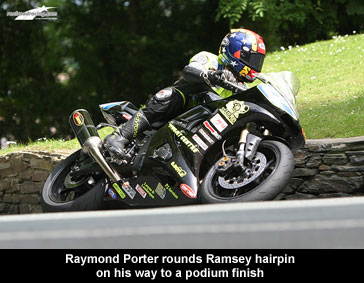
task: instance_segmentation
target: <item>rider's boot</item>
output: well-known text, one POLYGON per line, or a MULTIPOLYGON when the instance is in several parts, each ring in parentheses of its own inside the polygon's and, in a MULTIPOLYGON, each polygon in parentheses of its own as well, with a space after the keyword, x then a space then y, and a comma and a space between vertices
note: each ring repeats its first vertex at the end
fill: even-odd
POLYGON ((142 110, 139 110, 132 118, 122 125, 117 128, 113 133, 104 138, 104 146, 113 154, 121 157, 125 155, 123 150, 128 143, 140 133, 150 128, 150 124, 144 114, 142 110))

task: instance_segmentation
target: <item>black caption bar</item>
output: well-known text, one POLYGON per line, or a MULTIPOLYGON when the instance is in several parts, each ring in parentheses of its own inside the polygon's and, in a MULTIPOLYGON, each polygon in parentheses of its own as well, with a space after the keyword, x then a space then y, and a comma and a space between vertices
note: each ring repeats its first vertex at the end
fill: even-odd
POLYGON ((364 250, 321 250, 316 250, 4 250, 2 259, 3 275, 25 275, 28 279, 51 276, 60 280, 70 278, 76 279, 107 280, 139 280, 159 282, 165 280, 197 281, 202 279, 217 280, 238 280, 255 278, 276 279, 326 279, 351 278, 360 274, 360 259, 364 254, 364 250))

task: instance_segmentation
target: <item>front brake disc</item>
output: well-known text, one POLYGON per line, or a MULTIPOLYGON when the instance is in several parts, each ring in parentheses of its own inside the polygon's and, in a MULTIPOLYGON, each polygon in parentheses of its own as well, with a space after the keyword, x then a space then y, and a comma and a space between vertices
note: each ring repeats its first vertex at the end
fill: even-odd
POLYGON ((85 183, 89 179, 86 175, 86 177, 83 177, 78 180, 73 180, 73 179, 70 175, 70 173, 68 173, 64 180, 64 184, 65 188, 66 188, 70 189, 75 188, 85 183))
POLYGON ((242 187, 252 182, 259 177, 264 170, 266 166, 267 162, 265 155, 259 152, 258 151, 253 159, 252 158, 251 164, 252 164, 251 168, 246 168, 243 176, 235 176, 227 178, 226 176, 219 176, 218 178, 218 182, 221 187, 225 189, 237 189, 242 187), (249 172, 246 171, 249 170, 249 172))

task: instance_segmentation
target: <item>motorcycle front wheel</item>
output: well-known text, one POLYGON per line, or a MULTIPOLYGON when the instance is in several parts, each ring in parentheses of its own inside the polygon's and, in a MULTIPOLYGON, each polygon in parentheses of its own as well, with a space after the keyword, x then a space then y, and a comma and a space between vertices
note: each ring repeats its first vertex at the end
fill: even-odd
POLYGON ((226 172, 218 172, 219 164, 225 160, 229 162, 234 162, 236 152, 236 148, 227 149, 224 156, 221 154, 215 164, 209 170, 206 174, 203 182, 201 186, 201 199, 202 203, 213 203, 236 202, 256 201, 271 200, 279 194, 287 184, 292 176, 295 164, 294 158, 290 149, 284 144, 280 142, 271 140, 265 140, 260 143, 255 156, 247 167, 240 172, 234 170, 230 170, 226 172), (245 172, 249 169, 249 173, 245 172))
POLYGON ((99 172, 90 172, 79 177, 71 177, 70 173, 73 168, 78 165, 81 157, 81 149, 69 156, 58 165, 51 173, 44 184, 41 199, 41 205, 43 212, 56 212, 75 211, 98 210, 103 208, 103 201, 105 192, 106 180, 107 182, 105 175, 99 172))

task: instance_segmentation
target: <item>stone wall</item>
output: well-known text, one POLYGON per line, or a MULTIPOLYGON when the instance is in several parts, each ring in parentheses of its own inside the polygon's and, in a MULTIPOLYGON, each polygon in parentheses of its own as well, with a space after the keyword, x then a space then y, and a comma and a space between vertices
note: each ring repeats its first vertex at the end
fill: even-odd
POLYGON ((364 195, 364 137, 355 137, 357 138, 338 139, 308 140, 305 147, 295 153, 296 167, 292 178, 288 185, 276 199, 303 199, 316 198, 357 196, 364 195))
POLYGON ((38 213, 42 212, 40 205, 40 195, 45 181, 50 173, 60 161, 68 155, 50 153, 41 151, 39 152, 20 152, 10 153, 6 155, 0 155, 0 214, 11 214, 38 213))
MULTIPOLYGON (((277 196, 277 200, 356 196, 364 195, 364 137, 357 138, 324 140, 309 140, 304 148, 295 153, 296 165, 293 177, 287 187, 277 196)), ((11 214, 38 213, 42 212, 40 205, 40 194, 45 181, 52 170, 59 162, 70 154, 41 152, 18 152, 0 156, 0 214, 11 214)))

